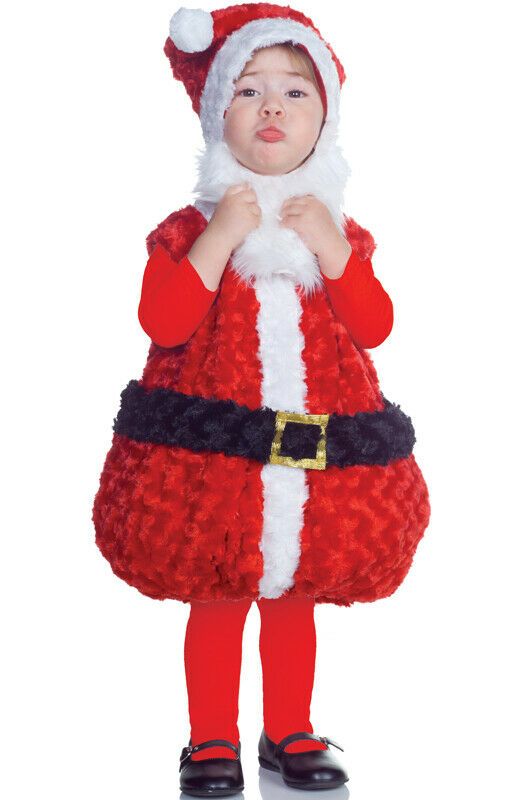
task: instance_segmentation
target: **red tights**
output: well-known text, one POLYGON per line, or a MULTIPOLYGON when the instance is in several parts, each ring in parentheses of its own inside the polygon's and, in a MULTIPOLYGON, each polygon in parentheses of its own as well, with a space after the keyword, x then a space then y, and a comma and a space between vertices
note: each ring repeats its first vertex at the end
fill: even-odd
MULTIPOLYGON (((242 653, 242 639, 246 617, 253 600, 191 601, 184 646, 185 665, 192 744, 215 738, 224 738, 238 745, 238 700, 242 653)), ((309 597, 256 600, 261 618, 259 645, 263 679, 263 697, 264 729, 273 742, 277 742, 288 734, 299 731, 314 732, 310 720, 310 707, 314 678, 316 647, 316 637, 314 617, 314 600, 309 597)), ((198 751, 192 758, 235 757, 234 752, 221 745, 198 751)), ((310 740, 293 742, 285 748, 289 753, 314 749, 324 749, 326 745, 310 740)))

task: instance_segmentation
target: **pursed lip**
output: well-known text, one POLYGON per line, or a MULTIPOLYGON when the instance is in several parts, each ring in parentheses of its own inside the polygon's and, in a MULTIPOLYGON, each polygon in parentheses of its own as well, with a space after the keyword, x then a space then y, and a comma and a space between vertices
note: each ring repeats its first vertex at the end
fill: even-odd
POLYGON ((270 126, 259 130, 256 135, 261 138, 267 141, 277 141, 285 138, 284 132, 274 126, 270 126))

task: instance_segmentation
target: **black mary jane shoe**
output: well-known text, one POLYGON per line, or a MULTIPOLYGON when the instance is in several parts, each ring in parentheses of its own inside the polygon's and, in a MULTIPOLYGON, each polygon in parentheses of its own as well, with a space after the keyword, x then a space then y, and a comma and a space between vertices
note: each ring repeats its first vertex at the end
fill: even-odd
POLYGON ((180 790, 188 795, 204 797, 222 797, 240 793, 244 788, 244 781, 240 757, 241 743, 236 746, 226 739, 212 739, 193 745, 189 739, 189 745, 183 749, 180 758, 180 790), (192 761, 191 755, 207 747, 222 746, 228 747, 236 752, 236 758, 218 757, 192 761))
POLYGON ((276 743, 269 738, 263 728, 258 745, 259 762, 262 767, 281 773, 282 780, 289 786, 297 789, 308 790, 336 788, 349 780, 347 773, 331 753, 328 747, 324 750, 318 749, 299 752, 285 752, 285 747, 292 742, 305 739, 309 739, 333 745, 344 752, 343 748, 333 740, 307 732, 292 733, 276 743))

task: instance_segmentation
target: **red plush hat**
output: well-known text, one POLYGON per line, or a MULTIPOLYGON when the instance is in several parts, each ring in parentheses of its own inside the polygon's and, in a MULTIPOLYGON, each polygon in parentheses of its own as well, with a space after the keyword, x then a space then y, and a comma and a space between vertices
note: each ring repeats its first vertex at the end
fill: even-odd
POLYGON ((310 19, 300 12, 286 6, 264 3, 245 3, 210 12, 200 9, 181 8, 171 17, 170 34, 165 43, 164 52, 168 56, 175 78, 182 81, 192 101, 193 108, 199 116, 206 143, 222 140, 224 112, 230 105, 234 92, 234 83, 257 48, 288 42, 300 47, 311 59, 322 96, 327 126, 335 130, 338 121, 340 90, 346 76, 343 67, 328 44, 310 19))

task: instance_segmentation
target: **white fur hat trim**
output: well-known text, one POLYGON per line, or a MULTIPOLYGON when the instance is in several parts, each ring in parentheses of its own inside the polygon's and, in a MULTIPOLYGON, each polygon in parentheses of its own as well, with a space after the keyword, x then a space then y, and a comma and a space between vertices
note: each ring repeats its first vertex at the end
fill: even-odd
POLYGON ((229 106, 234 93, 234 82, 240 74, 255 48, 271 45, 289 40, 306 46, 317 65, 324 83, 327 95, 327 122, 338 125, 339 117, 340 83, 337 69, 328 48, 319 36, 310 27, 289 18, 263 18, 250 21, 226 37, 226 41, 216 54, 210 67, 200 101, 200 119, 205 142, 218 141, 223 138, 223 120, 224 110, 229 106))

